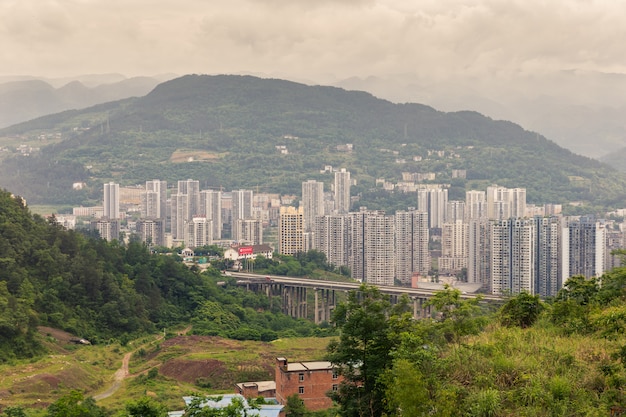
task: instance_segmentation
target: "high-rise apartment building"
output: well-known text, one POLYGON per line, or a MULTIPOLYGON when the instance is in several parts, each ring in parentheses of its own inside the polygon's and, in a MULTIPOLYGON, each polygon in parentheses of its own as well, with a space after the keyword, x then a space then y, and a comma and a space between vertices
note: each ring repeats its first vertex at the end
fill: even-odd
POLYGON ((167 182, 156 179, 150 181, 146 181, 145 190, 141 194, 141 216, 144 218, 152 218, 157 219, 166 217, 167 186, 167 182))
POLYGON ((336 266, 348 266, 349 262, 350 226, 350 217, 347 215, 324 215, 315 218, 314 235, 314 249, 326 254, 327 262, 336 266))
POLYGON ((120 199, 119 184, 112 182, 108 182, 110 183, 104 184, 103 203, 103 217, 110 219, 120 219, 120 199))
POLYGON ((429 273, 431 265, 428 243, 429 239, 428 213, 411 209, 407 211, 398 211, 395 215, 395 276, 398 281, 406 285, 411 284, 413 275, 418 274, 423 276, 429 273))
POLYGON ((393 285, 395 273, 394 230, 394 217, 385 215, 384 211, 369 211, 363 208, 361 211, 350 213, 351 227, 350 266, 353 278, 372 285, 393 285))
POLYGON ((91 222, 91 230, 97 230, 101 238, 110 241, 119 239, 120 227, 120 223, 119 219, 111 219, 107 217, 102 218, 91 222))
POLYGON ((486 197, 487 201, 487 215, 489 219, 499 219, 520 218, 525 216, 526 212, 526 189, 522 188, 515 188, 511 189, 497 186, 487 187, 486 197))
POLYGON ((303 229, 303 210, 302 206, 297 209, 294 207, 280 207, 278 232, 279 242, 279 253, 286 255, 294 255, 299 252, 303 252, 304 248, 303 229))
POLYGON ((350 193, 351 183, 350 172, 343 168, 339 171, 335 172, 334 181, 334 190, 335 212, 339 214, 344 214, 349 212, 351 204, 350 193))
POLYGON ((563 250, 562 258, 563 260, 563 276, 565 280, 571 276, 582 275, 588 278, 595 276, 601 276, 605 270, 604 263, 605 254, 604 256, 606 233, 606 229, 604 224, 590 217, 583 216, 578 219, 574 218, 570 218, 564 223, 562 244, 563 250))
POLYGON ((180 194, 176 193, 171 195, 170 204, 171 202, 171 232, 173 240, 183 241, 185 237, 185 225, 189 219, 188 218, 189 209, 188 208, 189 200, 187 194, 180 194))
POLYGON ((429 219, 429 226, 431 229, 436 228, 441 228, 443 222, 444 224, 446 207, 448 202, 448 189, 438 187, 434 188, 418 189, 417 194, 417 207, 418 211, 424 211, 428 213, 429 219))
POLYGON ((212 234, 214 240, 219 240, 222 236, 223 219, 222 214, 222 192, 217 190, 204 190, 200 192, 200 214, 205 216, 207 219, 211 220, 213 229, 212 234))
POLYGON ((253 245, 259 245, 263 244, 263 225, 262 220, 258 219, 251 219, 241 220, 237 220, 238 223, 237 228, 240 237, 239 242, 241 243, 253 245))
POLYGON ((185 230, 184 237, 185 245, 192 248, 200 247, 213 244, 212 233, 212 221, 203 216, 194 216, 193 218, 185 223, 185 230))
POLYGON ((469 219, 477 219, 481 218, 486 217, 487 213, 486 206, 486 195, 484 191, 470 190, 466 192, 466 217, 469 219))
POLYGON ((138 220, 136 224, 136 232, 142 242, 143 242, 150 246, 165 246, 165 219, 161 218, 144 218, 138 220))
POLYGON ((234 240, 239 241, 243 240, 239 228, 238 230, 239 220, 244 220, 253 219, 253 191, 241 189, 242 190, 235 190, 231 192, 232 204, 231 227, 231 238, 234 240))
POLYGON ((467 267, 468 260, 469 228, 469 224, 460 219, 455 219, 457 220, 444 223, 442 227, 441 244, 441 256, 438 262, 439 271, 445 273, 456 273, 467 267))
POLYGON ((491 256, 490 233, 490 222, 484 217, 470 219, 469 223, 468 240, 468 254, 467 277, 468 283, 479 284, 488 292, 491 292, 491 271, 490 262, 491 256))
POLYGON ((308 233, 314 229, 315 217, 324 215, 325 206, 324 197, 324 183, 313 180, 309 180, 302 183, 302 205, 304 212, 304 228, 308 233))
POLYGON ((536 241, 534 223, 531 219, 513 219, 492 221, 490 229, 490 245, 491 293, 496 294, 518 294, 522 292, 535 293, 535 245, 536 241))
POLYGON ((463 220, 467 217, 466 214, 466 205, 464 201, 451 200, 453 201, 448 201, 446 205, 444 223, 454 223, 458 220, 463 220))
POLYGON ((556 296, 558 291, 562 288, 563 280, 562 273, 561 250, 561 226, 559 217, 535 217, 536 235, 536 253, 535 260, 536 278, 535 293, 543 297, 551 297, 556 296))

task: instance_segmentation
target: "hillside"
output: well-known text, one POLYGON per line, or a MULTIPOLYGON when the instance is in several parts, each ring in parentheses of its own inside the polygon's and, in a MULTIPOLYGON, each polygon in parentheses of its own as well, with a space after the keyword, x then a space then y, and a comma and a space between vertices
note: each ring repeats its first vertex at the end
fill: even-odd
POLYGON ((0 171, 0 185, 26 197, 29 203, 86 203, 100 198, 102 182, 112 180, 135 185, 153 177, 173 181, 185 178, 199 178, 202 187, 257 187, 261 190, 299 194, 301 181, 313 178, 330 183, 332 176, 319 173, 325 166, 346 167, 357 181, 355 192, 365 194, 376 189, 376 178, 394 182, 401 180, 403 172, 435 172, 437 182, 452 183, 451 198, 463 198, 464 190, 496 183, 503 186, 527 188, 528 200, 533 203, 581 201, 598 206, 626 206, 626 177, 603 164, 571 153, 536 133, 526 131, 514 123, 493 120, 474 112, 445 113, 420 104, 394 104, 362 92, 245 76, 211 76, 189 75, 159 85, 144 97, 113 102, 79 111, 71 111, 16 125, 0 131, 0 145, 20 143, 39 148, 26 156, 12 154, 12 148, 7 145, 0 171), (72 192, 72 182, 87 182, 87 190, 72 192), (467 179, 453 178, 452 170, 467 170, 467 179), (337 146, 353 144, 352 152, 338 151, 337 146))

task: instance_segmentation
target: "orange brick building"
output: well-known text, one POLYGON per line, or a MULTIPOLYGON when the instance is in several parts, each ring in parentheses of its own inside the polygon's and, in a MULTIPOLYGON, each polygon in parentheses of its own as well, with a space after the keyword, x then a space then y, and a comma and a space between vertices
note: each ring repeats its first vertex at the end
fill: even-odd
POLYGON ((338 375, 331 362, 325 361, 299 362, 289 363, 286 358, 280 357, 276 359, 275 381, 276 383, 276 399, 279 404, 285 405, 288 397, 294 394, 298 394, 303 401, 307 409, 313 411, 326 409, 332 407, 332 400, 326 395, 329 391, 338 389, 339 383, 343 380, 342 376, 338 375))

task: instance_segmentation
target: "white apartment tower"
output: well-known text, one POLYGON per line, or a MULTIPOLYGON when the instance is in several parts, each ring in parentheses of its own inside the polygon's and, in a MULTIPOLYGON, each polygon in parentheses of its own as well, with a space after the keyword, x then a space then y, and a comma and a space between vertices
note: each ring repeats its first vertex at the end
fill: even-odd
POLYGON ((211 220, 213 229, 212 233, 213 239, 221 239, 222 235, 223 220, 222 219, 222 192, 215 190, 204 190, 200 192, 200 214, 205 216, 207 219, 211 220))
POLYGON ((438 266, 440 272, 451 273, 455 273, 467 267, 468 262, 469 224, 460 219, 454 221, 443 223, 441 239, 441 247, 442 251, 438 266))
POLYGON ((424 211, 428 213, 429 219, 429 226, 431 229, 436 228, 440 228, 444 222, 445 218, 445 212, 448 200, 448 189, 442 188, 429 188, 425 189, 419 189, 417 192, 417 207, 418 211, 424 211))
POLYGON ((184 237, 185 245, 189 247, 194 248, 213 244, 212 233, 212 225, 210 220, 203 216, 194 216, 190 221, 186 222, 185 232, 184 237))
POLYGON ((104 184, 103 203, 103 217, 110 219, 120 219, 120 199, 119 184, 112 182, 108 182, 110 183, 104 184))
POLYGON ((239 241, 243 239, 238 228, 239 220, 244 220, 253 219, 253 191, 241 189, 242 190, 234 190, 231 192, 232 200, 231 232, 233 240, 239 241))
POLYGON ((588 278, 595 276, 600 277, 604 271, 604 255, 606 234, 606 230, 604 224, 592 218, 583 216, 578 219, 569 219, 564 225, 562 238, 563 279, 565 280, 571 276, 582 275, 588 278))
POLYGON ((487 201, 487 215, 489 219, 504 219, 524 217, 526 213, 526 189, 520 188, 509 189, 504 187, 495 186, 487 187, 486 197, 487 201))
POLYGON ((392 286, 394 282, 395 271, 394 234, 394 217, 385 215, 384 211, 369 211, 361 208, 361 211, 350 213, 351 221, 351 227, 350 266, 353 278, 372 285, 385 285, 392 286))
POLYGON ((349 257, 350 217, 347 215, 324 215, 315 218, 314 249, 326 254, 327 262, 336 266, 349 266, 349 257))
POLYGON ((556 296, 558 291, 562 288, 563 280, 561 268, 562 268, 561 257, 561 226, 559 217, 535 217, 536 231, 536 278, 535 293, 543 297, 551 297, 556 296))
POLYGON ((490 233, 490 222, 484 217, 474 218, 469 220, 468 243, 468 254, 467 279, 469 283, 480 284, 486 291, 491 292, 491 277, 490 260, 491 256, 490 233))
POLYGON ((350 191, 351 183, 350 172, 343 168, 339 171, 335 172, 334 181, 334 193, 335 209, 336 213, 341 214, 345 214, 349 212, 351 200, 350 199, 350 191))
POLYGON ((466 217, 469 219, 477 219, 481 218, 486 217, 486 195, 484 191, 474 190, 466 191, 466 217))
POLYGON ((141 241, 151 246, 165 246, 165 219, 161 218, 151 218, 149 219, 139 219, 136 224, 136 231, 141 241))
POLYGON ((299 252, 303 252, 304 248, 303 235, 304 230, 303 227, 303 210, 302 206, 297 209, 294 207, 280 207, 279 218, 278 236, 279 242, 279 253, 286 255, 294 255, 299 252))
POLYGON ((141 193, 141 216, 144 218, 152 218, 157 219, 166 217, 167 187, 167 182, 156 179, 150 181, 146 181, 145 187, 145 191, 141 193))
POLYGON ((259 219, 251 219, 241 220, 241 219, 236 222, 238 222, 237 229, 239 232, 240 239, 239 242, 241 243, 253 245, 259 245, 263 244, 263 232, 262 221, 259 219))
POLYGON ((498 220, 491 223, 490 232, 490 244, 491 294, 518 294, 522 292, 535 293, 535 244, 536 240, 533 220, 517 218, 519 219, 498 220))
POLYGON ((398 211, 395 215, 395 277, 403 284, 411 284, 413 275, 418 274, 424 276, 428 274, 431 266, 428 244, 429 240, 428 213, 411 209, 407 211, 398 211))
POLYGON ((325 206, 324 197, 324 183, 313 180, 309 180, 302 183, 302 204, 304 212, 304 228, 308 233, 314 229, 315 217, 324 215, 325 206))

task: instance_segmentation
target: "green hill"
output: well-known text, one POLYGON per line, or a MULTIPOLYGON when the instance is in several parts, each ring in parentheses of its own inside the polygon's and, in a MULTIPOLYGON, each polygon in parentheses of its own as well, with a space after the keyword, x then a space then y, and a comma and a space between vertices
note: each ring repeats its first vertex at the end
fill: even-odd
POLYGON ((0 167, 0 185, 26 197, 29 203, 86 203, 100 198, 102 182, 113 180, 126 184, 138 184, 153 177, 173 181, 186 178, 200 179, 202 187, 257 187, 261 190, 299 194, 301 181, 313 178, 330 182, 332 176, 319 174, 325 165, 348 168, 357 182, 356 192, 366 195, 376 188, 375 179, 400 180, 403 172, 433 172, 437 174, 436 182, 452 183, 451 198, 463 198, 464 189, 483 188, 489 184, 527 188, 528 200, 534 203, 581 201, 598 206, 623 206, 626 202, 626 177, 600 162, 573 154, 538 134, 526 131, 511 122, 495 121, 474 112, 445 113, 420 104, 394 104, 366 93, 248 76, 211 76, 189 75, 159 85, 144 97, 113 102, 80 111, 69 111, 0 130, 1 143, 20 143, 41 148, 27 156, 13 156, 9 146, 0 167), (467 179, 452 178, 452 170, 467 170, 467 179), (87 190, 72 191, 72 182, 87 182, 87 190), (339 152, 337 146, 353 144, 353 152, 339 152))

